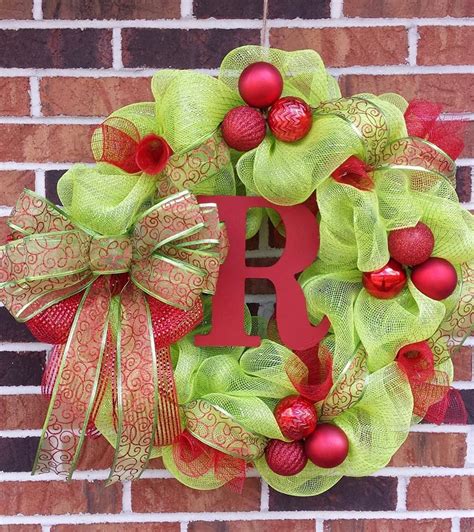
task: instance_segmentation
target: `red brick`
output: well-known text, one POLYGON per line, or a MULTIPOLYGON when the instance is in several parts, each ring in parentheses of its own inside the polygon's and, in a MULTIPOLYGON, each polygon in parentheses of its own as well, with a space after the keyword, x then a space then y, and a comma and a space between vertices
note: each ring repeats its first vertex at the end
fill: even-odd
POLYGON ((338 67, 357 65, 374 65, 401 64, 405 63, 408 54, 407 31, 404 27, 366 28, 355 27, 353 28, 325 28, 321 29, 281 28, 272 29, 270 35, 271 46, 290 51, 302 49, 312 49, 318 52, 327 66, 338 67))
MULTIPOLYGON (((193 7, 194 15, 198 18, 223 18, 228 19, 233 18, 262 19, 263 3, 252 0, 227 0, 225 3, 220 0, 194 0, 193 7)), ((278 18, 289 19, 300 18, 305 19, 330 18, 330 0, 320 0, 316 1, 300 0, 279 0, 268 3, 268 18, 278 18)))
POLYGON ((43 18, 48 19, 123 19, 159 19, 180 18, 180 0, 160 0, 159 2, 147 0, 110 0, 90 1, 84 2, 84 0, 43 0, 43 18))
POLYGON ((245 481, 243 493, 237 496, 224 487, 216 490, 202 491, 189 488, 172 479, 142 479, 132 483, 132 507, 134 512, 203 512, 236 511, 256 511, 260 509, 260 481, 256 478, 250 478, 245 481))
POLYGON ((315 528, 315 522, 308 520, 286 520, 266 520, 244 521, 237 521, 191 522, 188 526, 188 532, 274 532, 276 529, 279 532, 314 532, 315 528))
POLYGON ((0 115, 11 116, 25 116, 30 114, 29 78, 0 78, 0 115))
POLYGON ((2 53, 0 57, 0 67, 10 68, 14 67, 25 68, 104 68, 112 66, 112 48, 111 44, 112 34, 111 30, 99 29, 21 29, 17 30, 0 30, 0 49, 2 53))
POLYGON ((474 531, 474 517, 470 518, 462 518, 460 521, 460 532, 472 532, 473 529, 474 531))
POLYGON ((0 3, 0 19, 32 19, 32 10, 33 0, 2 0, 0 3))
POLYGON ((474 157, 474 122, 468 122, 465 129, 463 137, 465 145, 461 157, 470 158, 474 157))
POLYGON ((0 124, 0 157, 2 161, 31 162, 92 162, 92 156, 90 146, 90 138, 95 126, 81 125, 64 125, 24 124, 0 124))
POLYGON ((456 476, 454 477, 422 477, 412 478, 409 483, 407 491, 407 510, 432 510, 455 509, 474 509, 474 476, 456 476))
POLYGON ((0 171, 0 204, 3 205, 14 206, 20 193, 21 193, 24 188, 35 189, 35 175, 33 171, 11 171, 0 171))
POLYGON ((43 530, 42 529, 41 525, 0 525, 0 532, 40 532, 43 530))
POLYGON ((469 52, 472 48, 472 43, 474 39, 474 27, 462 26, 458 27, 452 26, 446 27, 439 26, 435 27, 418 27, 419 37, 417 55, 417 63, 421 65, 446 65, 453 64, 458 65, 471 63, 471 58, 469 52))
POLYGON ((380 532, 384 531, 397 532, 404 532, 407 530, 412 530, 418 532, 451 532, 451 520, 447 519, 393 520, 391 519, 381 519, 373 520, 362 519, 358 520, 352 520, 324 521, 324 532, 380 532))
POLYGON ((473 353, 473 346, 462 346, 458 351, 457 349, 453 355, 452 354, 453 359, 454 369, 454 381, 472 381, 472 367, 473 361, 472 357, 473 353))
POLYGON ((4 396, 0 396, 0 430, 29 429, 37 429, 41 428, 47 411, 48 401, 45 397, 38 395, 8 395, 4 396))
MULTIPOLYGON (((458 167, 456 170, 456 191, 460 202, 470 202, 472 194, 472 167, 458 167)), ((455 362, 462 363, 462 361, 454 361, 455 362)))
POLYGON ((443 17, 447 16, 458 17, 467 17, 474 16, 474 3, 470 0, 419 0, 415 1, 411 0, 384 0, 383 2, 379 0, 344 0, 344 15, 351 17, 367 17, 371 18, 386 17, 402 18, 421 17, 443 17))
POLYGON ((18 514, 31 515, 39 514, 44 515, 50 514, 83 513, 119 513, 121 509, 122 486, 117 483, 106 487, 104 481, 89 482, 85 481, 72 481, 68 483, 57 481, 48 482, 34 481, 12 482, 2 485, 2 497, 0 497, 0 514, 7 515, 14 515, 18 514))
POLYGON ((347 75, 340 78, 341 91, 347 96, 363 92, 378 94, 386 92, 396 92, 401 94, 409 100, 415 98, 431 100, 443 104, 445 112, 472 112, 474 108, 474 92, 472 88, 474 81, 474 74, 448 74, 444 75, 432 74, 412 74, 408 75, 347 75))
POLYGON ((10 234, 10 229, 7 224, 8 217, 0 217, 0 245, 2 245, 7 242, 8 235, 10 234))
POLYGON ((114 450, 113 448, 104 437, 100 436, 96 438, 86 438, 82 450, 80 459, 78 465, 78 470, 107 470, 113 465, 114 450))
POLYGON ((415 466, 450 467, 464 467, 466 452, 466 435, 459 433, 411 433, 403 445, 393 457, 389 465, 394 467, 415 466))
POLYGON ((260 31, 256 29, 192 29, 184 31, 179 29, 131 28, 127 28, 122 31, 123 62, 125 67, 178 68, 215 68, 219 66, 224 56, 233 48, 247 44, 260 44, 260 31))
POLYGON ((40 86, 43 115, 47 116, 56 115, 83 116, 105 116, 117 109, 128 104, 143 101, 153 101, 149 78, 74 78, 63 77, 59 78, 42 78, 40 86))
POLYGON ((146 523, 111 523, 107 524, 103 523, 99 524, 94 524, 56 525, 51 528, 51 532, 179 532, 180 528, 180 523, 158 523, 148 522, 146 523))

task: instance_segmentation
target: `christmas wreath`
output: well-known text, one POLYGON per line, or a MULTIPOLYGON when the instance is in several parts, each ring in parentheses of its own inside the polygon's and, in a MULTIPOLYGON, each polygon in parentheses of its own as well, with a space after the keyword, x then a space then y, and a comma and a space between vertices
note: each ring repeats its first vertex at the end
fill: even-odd
MULTIPOLYGON (((53 472, 72 478, 85 438, 102 434, 116 450, 108 482, 137 479, 151 460, 161 456, 165 466, 180 482, 200 490, 228 485, 239 490, 251 465, 274 488, 289 495, 316 495, 332 487, 342 476, 366 476, 385 466, 407 437, 411 425, 420 421, 464 423, 466 414, 460 395, 451 386, 454 372, 450 356, 472 330, 474 234, 473 217, 460 206, 455 189, 455 158, 462 152, 461 124, 440 120, 441 106, 427 102, 406 100, 397 94, 359 94, 344 98, 315 51, 288 52, 246 45, 226 55, 217 78, 191 71, 161 70, 152 79, 153 102, 136 103, 115 111, 94 132, 91 143, 96 165, 74 165, 57 184, 61 208, 27 189, 21 196, 9 220, 10 240, 0 248, 0 298, 15 318, 25 323, 39 341, 53 344, 41 386, 50 400, 33 472, 53 472), (195 336, 210 332, 212 299, 230 244, 216 204, 201 196, 259 196, 275 206, 309 205, 316 197, 320 240, 318 259, 298 277, 312 324, 328 320, 327 334, 318 344, 297 352, 282 343, 274 318, 267 323, 245 311, 245 328, 263 337, 260 346, 215 347, 195 343, 195 336)), ((276 211, 261 206, 248 211, 247 238, 255 234, 267 216, 282 234, 286 231, 276 211)))

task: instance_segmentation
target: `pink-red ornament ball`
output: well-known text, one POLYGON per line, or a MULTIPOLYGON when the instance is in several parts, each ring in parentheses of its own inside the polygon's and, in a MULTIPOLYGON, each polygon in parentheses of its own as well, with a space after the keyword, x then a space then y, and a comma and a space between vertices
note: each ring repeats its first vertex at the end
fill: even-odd
POLYGON ((347 457, 349 450, 349 442, 347 437, 343 430, 334 425, 328 424, 319 424, 311 435, 305 440, 305 452, 307 457, 316 465, 323 468, 333 468, 341 464, 347 457))
POLYGON ((457 274, 456 270, 452 264, 446 260, 441 258, 433 257, 427 260, 423 263, 413 268, 411 275, 411 279, 416 288, 421 292, 430 298, 436 300, 441 300, 450 296, 455 290, 457 283, 457 274))
POLYGON ((242 72, 239 78, 238 85, 239 92, 243 100, 251 107, 265 108, 273 104, 281 95, 283 88, 283 79, 278 69, 268 62, 256 62, 247 66, 242 72))
POLYGON ((301 99, 296 97, 284 97, 276 101, 269 110, 268 117, 268 122, 270 129, 275 137, 279 140, 286 142, 294 142, 306 136, 312 127, 312 111, 308 104, 301 99))
POLYGON ((281 400, 276 407, 274 414, 277 422, 283 435, 287 438, 293 440, 299 440, 304 438, 313 432, 316 427, 317 419, 317 415, 314 406, 311 402, 300 396, 290 396, 281 400))
POLYGON ((254 108, 246 106, 240 106, 229 111, 224 118, 221 126, 223 137, 228 146, 239 151, 247 151, 257 147, 263 141, 266 131, 266 123, 264 118, 260 111, 254 108))
POLYGON ((395 297, 405 287, 407 280, 407 275, 402 265, 393 259, 390 259, 388 263, 383 267, 377 270, 370 272, 364 272, 362 280, 364 288, 373 296, 380 299, 389 299, 395 297))
POLYGON ((308 458, 305 453, 305 447, 302 441, 286 442, 274 439, 269 441, 265 449, 265 455, 266 461, 270 469, 276 474, 284 476, 292 476, 297 474, 303 470, 307 463, 308 458))
POLYGON ((409 266, 414 266, 423 263, 430 257, 434 247, 434 237, 432 232, 428 226, 420 222, 413 227, 405 228, 391 231, 388 236, 388 248, 391 257, 402 264, 409 266))

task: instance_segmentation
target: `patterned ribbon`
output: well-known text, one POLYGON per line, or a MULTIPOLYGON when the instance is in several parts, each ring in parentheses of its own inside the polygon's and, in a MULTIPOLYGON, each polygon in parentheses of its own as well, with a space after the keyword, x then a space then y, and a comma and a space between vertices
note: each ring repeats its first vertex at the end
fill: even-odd
MULTIPOLYGON (((226 255, 227 241, 214 204, 199 205, 195 197, 186 191, 169 197, 145 212, 127 235, 109 236, 95 234, 73 222, 65 213, 31 191, 23 192, 9 221, 15 239, 0 248, 0 299, 17 320, 27 321, 52 305, 79 292, 82 296, 66 344, 58 349, 56 377, 33 471, 38 472, 54 471, 70 478, 77 465, 84 437, 97 401, 102 397, 99 391, 105 370, 104 357, 112 350, 115 355, 114 387, 117 401, 117 438, 115 458, 109 482, 137 478, 146 466, 153 445, 168 445, 174 442, 181 431, 179 409, 170 358, 169 344, 154 336, 150 308, 145 293, 176 309, 190 311, 198 305, 201 293, 214 293, 219 267, 226 255), (111 275, 128 272, 130 278, 117 298, 113 298, 109 280, 111 275), (115 344, 108 341, 111 336, 116 339, 115 344)), ((195 325, 196 312, 189 312, 194 315, 179 332, 179 338, 195 325)))

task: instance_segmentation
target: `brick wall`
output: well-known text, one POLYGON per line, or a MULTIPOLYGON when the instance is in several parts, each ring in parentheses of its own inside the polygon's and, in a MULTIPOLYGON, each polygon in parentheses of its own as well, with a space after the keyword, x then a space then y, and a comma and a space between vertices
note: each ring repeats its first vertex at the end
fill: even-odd
MULTIPOLYGON (((469 119, 467 145, 459 164, 457 187, 460 200, 472 207, 471 182, 474 153, 474 68, 473 64, 474 4, 473 0, 269 0, 269 20, 267 31, 262 31, 262 1, 251 0, 0 0, 0 234, 5 236, 5 220, 18 194, 26 185, 56 201, 55 184, 62 173, 75 161, 91 161, 87 138, 95 124, 116 107, 135 101, 150 99, 149 77, 155 69, 166 67, 193 68, 215 73, 221 59, 229 49, 247 42, 269 44, 286 49, 313 48, 320 52, 345 93, 399 91, 408 98, 415 96, 435 99, 445 104, 448 117, 469 119)), ((17 323, 0 307, 0 472, 0 531, 165 531, 323 531, 330 532, 415 530, 425 532, 474 530, 474 384, 472 378, 472 346, 465 346, 455 360, 455 386, 461 390, 469 410, 471 425, 438 427, 426 424, 416 427, 388 467, 367 479, 346 478, 325 494, 309 498, 294 498, 274 492, 253 473, 240 497, 225 490, 196 493, 176 483, 157 460, 138 482, 105 488, 103 481, 112 457, 111 448, 102 440, 87 443, 76 479, 68 485, 51 475, 29 477, 46 405, 39 393, 40 375, 50 346, 36 343, 25 327, 17 323)), ((256 259, 277 254, 279 240, 266 229, 250 246, 249 254, 256 259)), ((252 285, 249 297, 253 307, 268 311, 272 298, 265 285, 252 285)))

